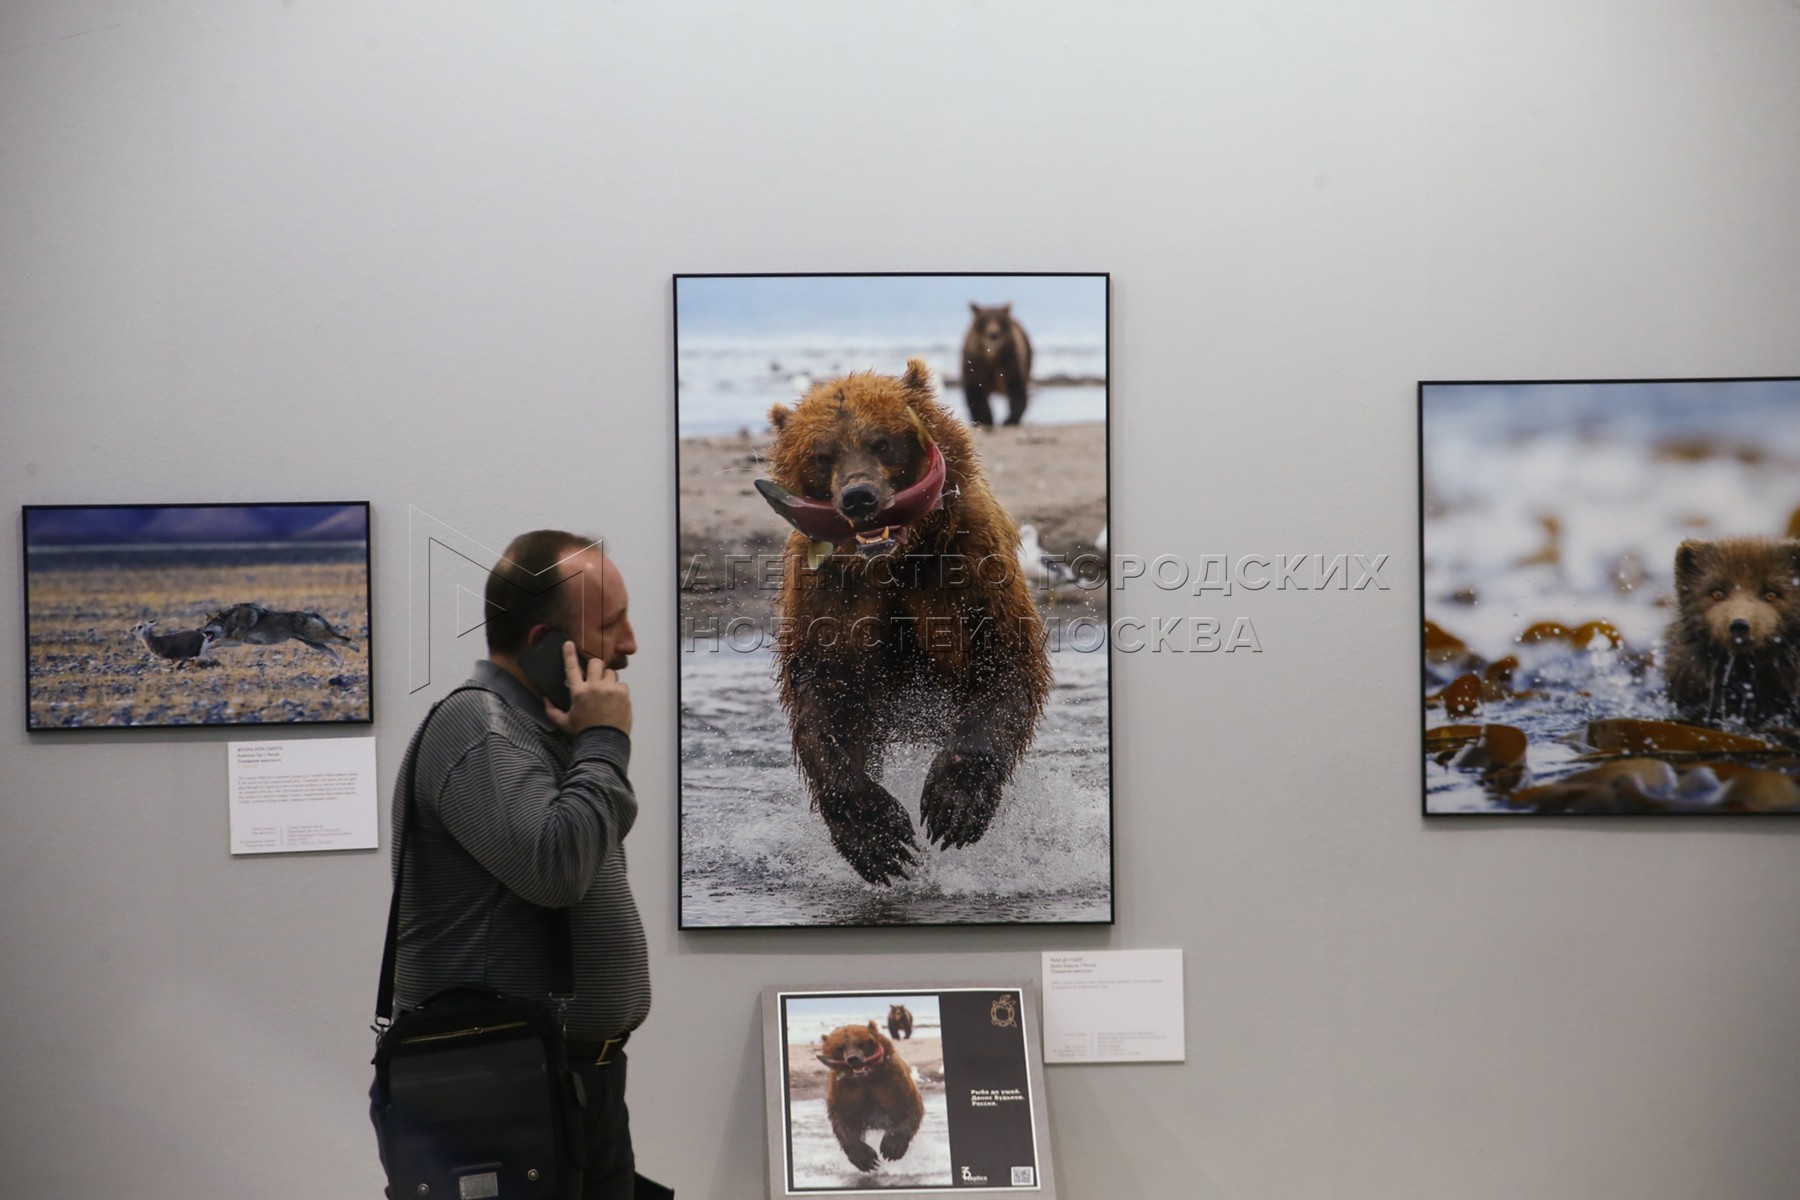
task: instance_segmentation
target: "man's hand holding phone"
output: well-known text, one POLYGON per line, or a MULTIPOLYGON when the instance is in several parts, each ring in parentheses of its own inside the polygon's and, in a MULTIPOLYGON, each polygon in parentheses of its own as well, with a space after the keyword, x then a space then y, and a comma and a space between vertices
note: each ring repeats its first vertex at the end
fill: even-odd
POLYGON ((616 671, 610 669, 598 658, 589 659, 584 670, 573 641, 564 641, 562 646, 564 665, 570 696, 568 710, 560 709, 548 699, 544 700, 546 715, 562 731, 573 736, 589 728, 604 726, 614 727, 629 735, 631 731, 632 711, 628 685, 620 681, 616 671))

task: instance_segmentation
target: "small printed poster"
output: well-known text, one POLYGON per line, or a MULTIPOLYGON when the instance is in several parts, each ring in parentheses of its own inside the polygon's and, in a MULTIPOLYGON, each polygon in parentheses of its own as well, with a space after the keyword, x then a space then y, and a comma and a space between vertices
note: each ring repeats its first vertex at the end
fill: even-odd
POLYGON ((1086 1062, 1185 1062, 1183 956, 1181 949, 1149 950, 1046 952, 1043 956, 1044 1014, 1044 1056, 1047 1064, 1086 1062))
POLYGON ((764 991, 765 1065, 768 1082, 771 1198, 822 1193, 908 1196, 957 1191, 1008 1191, 1054 1198, 1035 1024, 1034 994, 1029 985, 806 991, 771 988, 764 991))
POLYGON ((377 848, 379 821, 374 737, 322 738, 274 742, 231 742, 227 744, 230 803, 230 851, 233 855, 377 848))

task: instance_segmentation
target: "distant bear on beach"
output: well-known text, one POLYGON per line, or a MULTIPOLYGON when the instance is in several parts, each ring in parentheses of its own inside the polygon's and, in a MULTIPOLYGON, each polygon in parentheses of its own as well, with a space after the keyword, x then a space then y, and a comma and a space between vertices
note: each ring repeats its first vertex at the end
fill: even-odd
POLYGON ((1011 303, 988 308, 971 301, 972 319, 965 337, 962 354, 962 385, 971 420, 979 426, 990 427, 995 424, 989 398, 994 394, 1003 392, 1008 398, 1007 425, 1019 425, 1026 407, 1032 359, 1032 346, 1025 330, 1011 315, 1011 303))
POLYGON ((886 747, 899 741, 938 747, 924 785, 920 807, 926 834, 946 848, 973 844, 986 833, 1006 784, 1031 743, 1052 683, 1046 632, 1016 561, 1020 531, 987 485, 967 428, 935 399, 925 361, 914 358, 901 378, 863 372, 818 383, 792 408, 777 403, 769 414, 778 435, 770 455, 773 479, 756 482, 765 499, 794 527, 785 550, 775 659, 797 762, 835 847, 863 878, 878 885, 906 875, 917 851, 910 814, 877 780, 886 747))
POLYGON ((850 1162, 863 1172, 875 1170, 881 1160, 894 1161, 904 1156, 923 1119, 924 1105, 909 1066, 899 1057, 892 1042, 880 1033, 874 1020, 863 1026, 847 1025, 834 1030, 823 1039, 817 1058, 831 1071, 826 1094, 827 1113, 834 1134, 850 1162), (862 1139, 868 1130, 884 1130, 879 1154, 862 1139))
POLYGON ((903 1005, 891 1005, 887 1019, 887 1025, 890 1037, 897 1039, 904 1037, 908 1039, 912 1038, 913 1016, 907 1006, 903 1005))
POLYGON ((1666 630, 1663 663, 1668 696, 1685 718, 1708 722, 1735 718, 1750 724, 1795 721, 1800 707, 1800 541, 1747 537, 1715 541, 1684 540, 1674 558, 1678 613, 1666 630))

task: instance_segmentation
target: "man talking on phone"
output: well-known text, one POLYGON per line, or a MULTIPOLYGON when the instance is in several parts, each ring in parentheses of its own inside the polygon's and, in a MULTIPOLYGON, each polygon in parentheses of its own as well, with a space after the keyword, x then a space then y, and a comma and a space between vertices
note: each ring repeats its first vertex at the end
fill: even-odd
MULTIPOLYGON (((539 530, 516 537, 493 569, 486 590, 488 656, 437 712, 408 758, 417 757, 413 824, 399 909, 395 1000, 414 1006, 444 987, 476 984, 519 998, 543 998, 552 990, 552 909, 569 908, 575 991, 566 1013, 568 1059, 585 1084, 588 1157, 581 1196, 590 1200, 626 1200, 634 1195, 634 1160, 625 1100, 625 1041, 648 1013, 651 996, 645 936, 627 878, 624 845, 638 808, 627 774, 632 716, 629 688, 617 676, 636 650, 623 578, 595 541, 559 530, 539 530)), ((392 811, 396 845, 402 821, 407 763, 403 762, 392 811)))

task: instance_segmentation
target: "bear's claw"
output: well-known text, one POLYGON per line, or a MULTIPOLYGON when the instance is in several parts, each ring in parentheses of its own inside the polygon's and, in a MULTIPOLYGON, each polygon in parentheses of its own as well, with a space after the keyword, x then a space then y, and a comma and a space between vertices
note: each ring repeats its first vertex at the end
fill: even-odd
POLYGON ((870 783, 860 796, 831 805, 821 804, 833 844, 858 874, 872 884, 886 885, 896 878, 905 879, 915 862, 918 846, 910 817, 898 801, 877 784, 870 783))
POLYGON ((897 1132, 890 1132, 883 1137, 880 1148, 881 1156, 888 1161, 894 1161, 904 1156, 910 1144, 911 1136, 897 1132))
POLYGON ((956 752, 946 749, 935 758, 923 791, 921 809, 925 830, 929 839, 946 849, 970 845, 983 837, 997 810, 1006 773, 1005 764, 996 756, 956 752))

